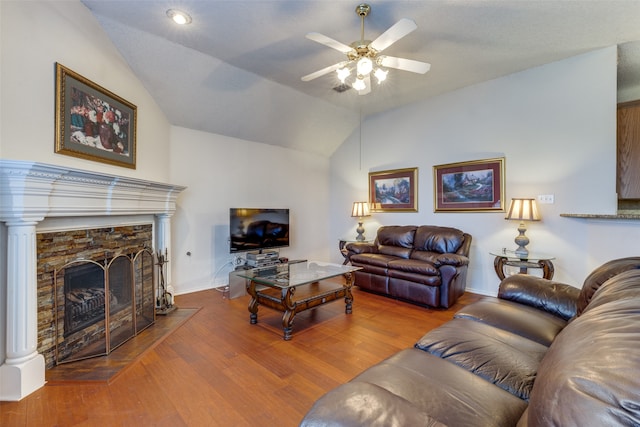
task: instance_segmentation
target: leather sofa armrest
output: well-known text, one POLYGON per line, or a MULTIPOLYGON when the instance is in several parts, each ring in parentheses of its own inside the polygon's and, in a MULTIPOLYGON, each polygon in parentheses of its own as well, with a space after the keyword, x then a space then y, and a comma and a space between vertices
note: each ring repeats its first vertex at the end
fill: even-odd
POLYGON ((351 255, 365 253, 377 253, 377 246, 371 243, 357 242, 350 242, 345 246, 350 256, 351 255))
POLYGON ((522 274, 517 274, 504 279, 501 283, 499 288, 498 297, 499 298, 527 305, 559 317, 565 320, 569 320, 575 316, 577 311, 577 301, 581 290, 570 285, 534 276, 522 274))
POLYGON ((410 258, 430 263, 439 268, 444 265, 449 265, 457 267, 468 265, 469 261, 468 257, 454 253, 440 253, 425 251, 413 251, 410 258))
POLYGON ((451 253, 443 253, 435 257, 436 265, 440 266, 441 265, 449 265, 457 267, 469 265, 469 258, 465 256, 457 254, 451 253))

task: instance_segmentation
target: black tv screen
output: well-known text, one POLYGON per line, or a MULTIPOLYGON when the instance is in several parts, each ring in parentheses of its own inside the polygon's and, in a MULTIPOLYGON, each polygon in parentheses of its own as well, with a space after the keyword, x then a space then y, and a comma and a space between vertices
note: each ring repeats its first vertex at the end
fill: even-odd
POLYGON ((287 247, 289 246, 289 209, 249 208, 230 208, 230 252, 255 251, 260 251, 264 249, 287 247))

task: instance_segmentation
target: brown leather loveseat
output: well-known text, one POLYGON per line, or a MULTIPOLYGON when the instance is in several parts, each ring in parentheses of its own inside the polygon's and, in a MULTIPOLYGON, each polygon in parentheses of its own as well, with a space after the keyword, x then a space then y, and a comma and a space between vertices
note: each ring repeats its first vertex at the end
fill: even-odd
POLYGON ((465 292, 466 278, 469 259, 469 252, 472 236, 455 228, 423 225, 421 226, 383 226, 378 229, 374 243, 350 243, 346 245, 347 257, 353 265, 363 269, 355 272, 354 284, 362 289, 423 305, 448 308, 465 292))
POLYGON ((533 276, 515 275, 502 281, 498 298, 486 298, 468 306, 457 313, 452 320, 426 334, 412 348, 406 349, 370 368, 349 382, 329 392, 317 401, 301 422, 301 426, 515 426, 519 427, 616 426, 640 426, 640 256, 609 261, 589 275, 581 289, 533 276))

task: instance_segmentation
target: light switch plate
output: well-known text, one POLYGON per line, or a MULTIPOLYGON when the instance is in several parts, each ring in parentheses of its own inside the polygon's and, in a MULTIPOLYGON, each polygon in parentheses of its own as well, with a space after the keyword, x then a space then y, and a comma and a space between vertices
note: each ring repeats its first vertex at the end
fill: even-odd
POLYGON ((539 195, 538 194, 537 199, 540 204, 553 204, 554 202, 554 195, 552 194, 548 194, 546 195, 539 195))

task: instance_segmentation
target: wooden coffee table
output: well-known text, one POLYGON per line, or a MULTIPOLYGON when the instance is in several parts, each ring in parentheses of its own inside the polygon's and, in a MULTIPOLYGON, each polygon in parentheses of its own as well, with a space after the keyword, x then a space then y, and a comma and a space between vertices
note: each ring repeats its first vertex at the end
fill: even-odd
POLYGON ((357 267, 321 262, 306 262, 301 262, 282 264, 271 267, 249 270, 237 275, 248 279, 247 292, 252 296, 248 309, 250 313, 250 324, 256 324, 259 304, 267 307, 283 312, 282 324, 284 332, 283 337, 285 341, 291 339, 293 321, 296 314, 302 311, 310 309, 341 298, 345 300, 345 314, 351 314, 353 298, 351 291, 353 281, 352 273, 361 267, 357 267), (345 276, 344 284, 340 282, 327 280, 339 276, 345 276))

